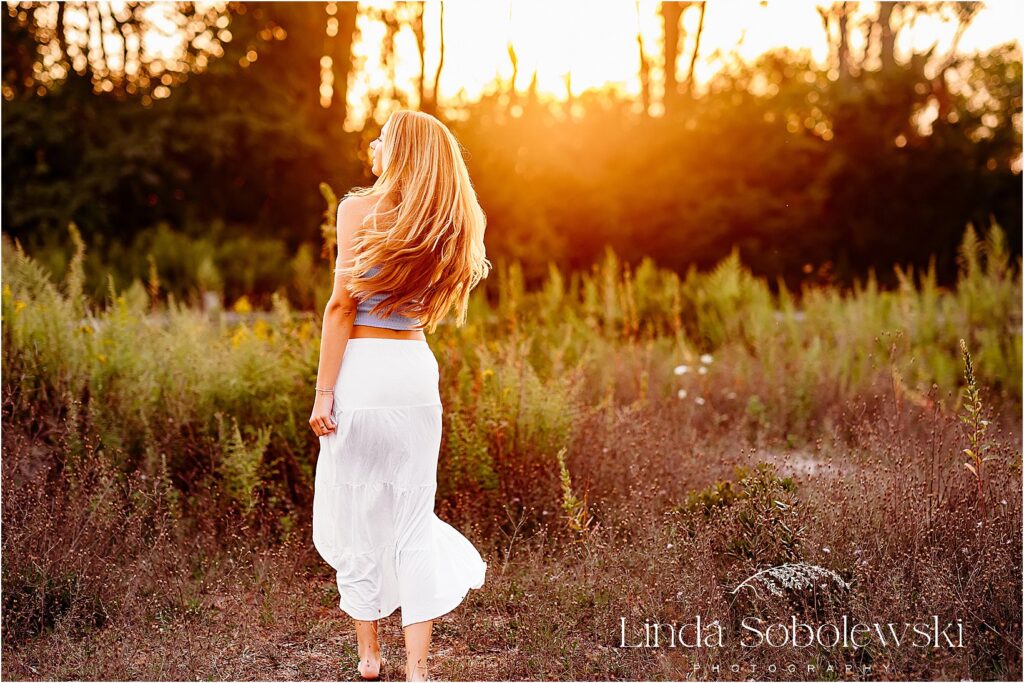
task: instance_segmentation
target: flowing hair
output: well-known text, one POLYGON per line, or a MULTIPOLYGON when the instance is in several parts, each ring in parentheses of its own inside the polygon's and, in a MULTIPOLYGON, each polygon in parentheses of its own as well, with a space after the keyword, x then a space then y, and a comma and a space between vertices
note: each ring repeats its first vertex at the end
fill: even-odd
POLYGON ((372 187, 354 188, 345 195, 375 198, 372 208, 353 238, 353 264, 335 269, 336 273, 347 275, 346 289, 358 300, 378 293, 386 296, 372 308, 372 314, 388 316, 395 312, 417 319, 431 333, 454 306, 457 326, 465 324, 470 292, 492 269, 484 245, 486 218, 473 188, 459 143, 446 125, 430 114, 409 110, 393 111, 383 142, 382 172, 372 187), (389 197, 397 199, 396 206, 382 212, 383 201, 389 197), (369 278, 362 275, 375 265, 380 270, 369 278))

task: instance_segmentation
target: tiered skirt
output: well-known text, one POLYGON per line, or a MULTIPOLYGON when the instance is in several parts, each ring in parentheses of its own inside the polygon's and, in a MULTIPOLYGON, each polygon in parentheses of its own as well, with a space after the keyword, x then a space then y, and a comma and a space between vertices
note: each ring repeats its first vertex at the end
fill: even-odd
POLYGON ((434 513, 442 419, 437 360, 426 341, 360 337, 348 340, 335 386, 334 405, 335 432, 320 437, 320 451, 316 466, 312 524, 313 542, 319 554, 336 571, 341 609, 355 619, 370 621, 388 616, 400 607, 403 626, 440 617, 460 604, 471 588, 482 588, 487 565, 470 541, 434 513))

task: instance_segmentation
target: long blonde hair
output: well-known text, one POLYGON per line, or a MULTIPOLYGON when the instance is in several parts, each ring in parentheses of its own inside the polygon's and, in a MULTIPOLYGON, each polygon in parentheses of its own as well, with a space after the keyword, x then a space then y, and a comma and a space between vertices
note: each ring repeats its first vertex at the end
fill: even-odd
POLYGON ((446 125, 430 114, 409 110, 393 111, 383 141, 382 172, 372 187, 351 189, 346 196, 374 197, 373 207, 353 237, 353 264, 335 270, 349 277, 346 287, 353 297, 361 299, 378 293, 387 296, 373 307, 372 314, 388 316, 395 312, 415 318, 431 333, 454 305, 457 327, 465 324, 470 292, 492 269, 484 245, 486 218, 470 180, 460 145, 446 125), (398 201, 395 207, 382 211, 386 197, 398 201), (370 279, 361 276, 374 265, 380 268, 370 279))

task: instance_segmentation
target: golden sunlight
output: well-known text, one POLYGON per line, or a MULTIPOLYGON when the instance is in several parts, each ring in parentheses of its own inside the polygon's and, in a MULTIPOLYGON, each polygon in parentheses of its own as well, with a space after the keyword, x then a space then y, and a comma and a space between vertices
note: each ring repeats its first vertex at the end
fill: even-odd
MULTIPOLYGON (((499 81, 508 82, 514 75, 510 49, 518 62, 515 89, 526 90, 536 74, 538 93, 545 98, 562 100, 590 89, 608 87, 633 96, 640 92, 638 33, 649 59, 658 57, 663 24, 658 15, 660 3, 651 1, 597 3, 584 1, 517 0, 501 3, 450 1, 443 2, 444 62, 439 87, 441 101, 473 100, 499 81)), ((781 47, 807 51, 819 64, 828 57, 828 45, 816 1, 724 0, 707 3, 701 34, 700 53, 694 69, 694 81, 700 86, 733 59, 751 60, 769 50, 781 47)), ((1020 3, 1013 0, 989 1, 959 38, 958 50, 971 51, 1018 39, 1024 22, 1020 3)), ((938 55, 949 51, 956 39, 954 22, 923 15, 901 38, 896 48, 903 53, 936 45, 938 55)), ((362 70, 349 89, 347 130, 360 129, 366 116, 367 92, 386 90, 390 73, 380 68, 362 70)), ((398 61, 394 68, 395 88, 412 94, 420 70, 415 38, 405 26, 395 37, 398 61)), ((353 49, 369 65, 378 64, 387 27, 362 13, 359 24, 361 38, 353 49)), ((438 66, 441 2, 428 2, 425 7, 426 73, 433 74, 438 66)), ((677 63, 677 73, 686 70, 701 16, 696 4, 684 11, 682 41, 677 63)), ((663 66, 655 60, 651 74, 654 87, 663 88, 663 66)), ((875 3, 864 3, 854 17, 875 13, 875 3)), ((375 0, 361 5, 382 8, 392 6, 391 1, 375 0)), ((853 52, 864 51, 863 39, 850 45, 853 52)))

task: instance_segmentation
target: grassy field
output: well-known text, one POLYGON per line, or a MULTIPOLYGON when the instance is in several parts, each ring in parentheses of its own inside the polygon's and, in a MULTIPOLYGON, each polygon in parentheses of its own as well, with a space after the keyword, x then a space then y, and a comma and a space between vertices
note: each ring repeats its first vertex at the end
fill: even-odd
MULTIPOLYGON (((486 585, 436 624, 431 676, 449 679, 1019 679, 1021 675, 1021 263, 1010 259, 998 227, 983 237, 968 228, 960 248, 961 273, 955 289, 939 288, 933 272, 898 271, 900 288, 881 292, 872 277, 848 291, 822 285, 791 293, 750 275, 734 253, 708 272, 671 273, 646 260, 633 269, 610 253, 588 273, 552 271, 542 287, 526 292, 518 264, 502 264, 473 297, 467 327, 443 326, 428 340, 439 361, 445 411, 437 512, 474 541, 489 563, 486 585), (835 623, 843 616, 862 623, 958 622, 963 646, 746 647, 743 623, 835 623), (627 647, 643 639, 645 624, 694 623, 722 626, 725 642, 698 647, 627 647)), ((72 229, 78 252, 59 282, 15 244, 3 243, 3 677, 11 679, 353 679, 356 640, 349 620, 338 609, 334 576, 312 547, 309 522, 317 441, 307 425, 319 351, 319 322, 278 298, 270 315, 255 317, 245 299, 233 303, 233 316, 204 314, 167 300, 156 278, 92 302, 82 292, 82 244, 72 229)), ((398 613, 383 624, 385 656, 403 661, 398 613)))

